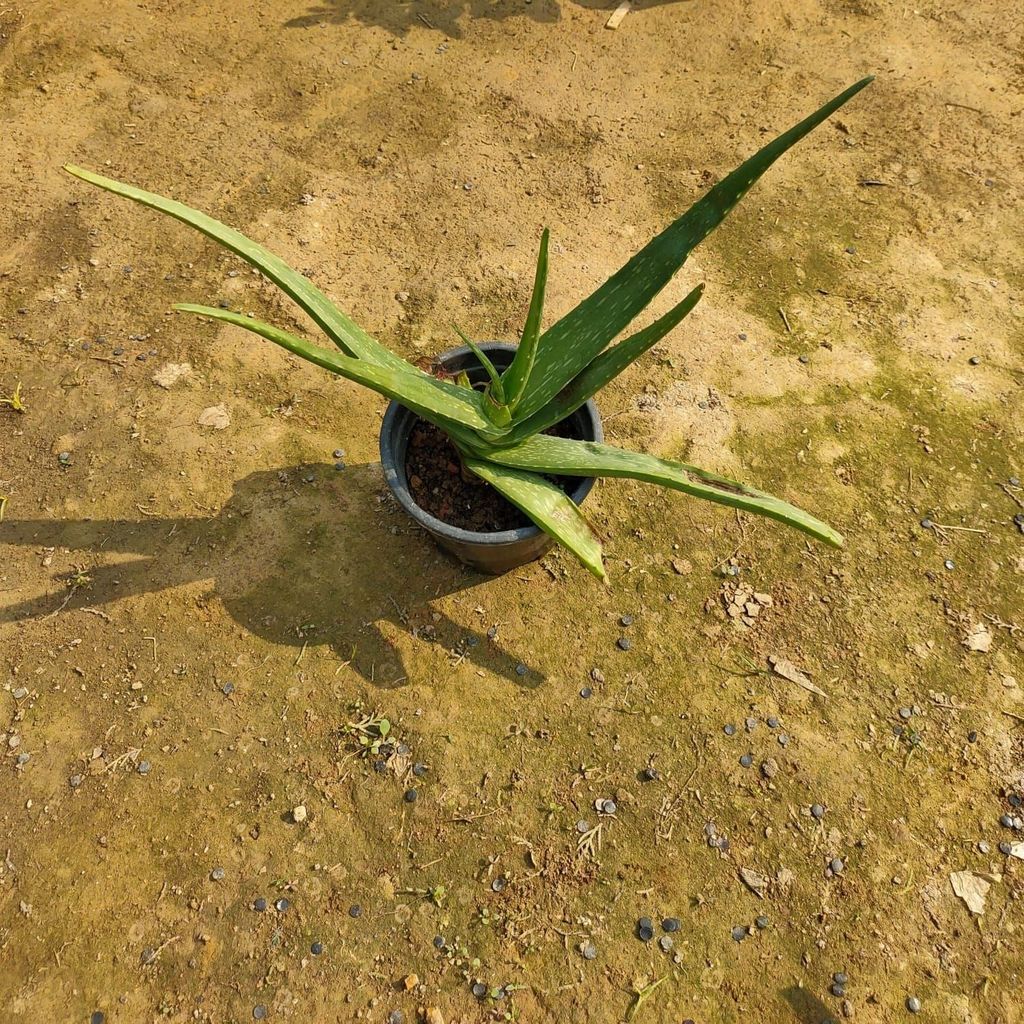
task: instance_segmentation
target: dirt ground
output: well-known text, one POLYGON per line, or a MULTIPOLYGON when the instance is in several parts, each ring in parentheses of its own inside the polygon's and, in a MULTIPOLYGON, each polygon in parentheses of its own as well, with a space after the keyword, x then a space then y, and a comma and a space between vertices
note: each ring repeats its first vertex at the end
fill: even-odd
POLYGON ((0 397, 20 386, 25 412, 0 406, 0 730, 0 1001, 7 1021, 146 1022, 338 1021, 553 1022, 883 1022, 907 1020, 988 1024, 1024 1022, 1024 828, 1013 828, 1024 786, 1024 488, 1024 227, 1023 18, 1013 3, 792 0, 784 6, 725 0, 639 4, 610 32, 606 5, 547 0, 503 2, 0 0, 0 397), (805 506, 846 533, 848 547, 833 553, 781 527, 627 481, 600 484, 585 507, 608 542, 610 589, 561 552, 498 580, 475 576, 443 556, 386 495, 375 452, 383 401, 244 334, 167 312, 172 301, 223 302, 305 330, 299 314, 240 262, 187 229, 63 175, 67 160, 181 199, 239 227, 306 272, 374 335, 413 359, 453 345, 452 321, 479 337, 515 338, 526 310, 539 231, 553 231, 548 323, 568 309, 741 158, 867 72, 877 81, 775 167, 656 302, 660 313, 702 279, 708 288, 695 314, 600 397, 610 439, 728 473, 805 506), (391 747, 360 757, 363 718, 389 720, 391 747), (981 915, 956 894, 950 878, 986 891, 981 915), (152 380, 170 362, 192 370, 167 388, 152 380), (197 421, 220 405, 230 422, 219 430, 197 421), (653 942, 637 938, 639 917, 653 918, 653 942))

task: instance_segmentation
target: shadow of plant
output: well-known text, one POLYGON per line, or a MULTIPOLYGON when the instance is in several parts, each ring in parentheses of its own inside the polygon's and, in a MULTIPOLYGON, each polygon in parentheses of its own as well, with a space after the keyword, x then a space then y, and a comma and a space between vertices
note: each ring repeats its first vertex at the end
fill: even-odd
MULTIPOLYGON (((394 0, 322 0, 310 8, 308 13, 285 22, 285 28, 309 28, 324 24, 345 24, 350 22, 383 28, 396 35, 404 35, 413 27, 424 27, 435 30, 451 38, 461 38, 463 34, 459 21, 482 19, 500 21, 521 15, 539 23, 555 23, 562 18, 562 6, 555 0, 417 0, 398 2, 394 0)), ((589 9, 607 9, 610 13, 619 0, 570 0, 573 5, 589 9)), ((651 7, 680 0, 643 0, 633 7, 651 7)))
POLYGON ((515 672, 521 660, 504 651, 498 636, 466 629, 432 607, 433 600, 487 583, 487 579, 436 553, 430 540, 406 519, 388 516, 382 503, 379 466, 349 467, 339 474, 330 465, 309 465, 253 473, 237 482, 232 495, 219 513, 206 518, 145 518, 140 520, 6 521, 0 524, 0 544, 56 548, 90 553, 89 563, 78 572, 61 574, 62 591, 0 608, 0 623, 105 605, 125 598, 210 579, 221 602, 234 619, 247 630, 271 642, 299 647, 327 644, 375 687, 388 688, 403 685, 412 675, 393 639, 397 633, 413 633, 413 644, 438 645, 450 653, 452 663, 464 659, 525 686, 536 686, 543 678, 535 671, 515 672), (144 556, 129 560, 105 560, 107 553, 144 556))

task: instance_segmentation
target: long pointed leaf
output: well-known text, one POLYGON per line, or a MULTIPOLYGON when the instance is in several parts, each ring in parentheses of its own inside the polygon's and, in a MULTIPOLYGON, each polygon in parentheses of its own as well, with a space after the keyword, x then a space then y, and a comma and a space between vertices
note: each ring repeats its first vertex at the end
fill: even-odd
POLYGON ((581 406, 643 354, 656 344, 681 322, 695 306, 703 294, 704 288, 703 283, 694 289, 679 303, 656 321, 612 348, 605 350, 547 405, 526 420, 514 424, 508 436, 497 443, 512 444, 543 431, 564 419, 581 406))
POLYGON ((611 342, 669 281, 691 252, 723 219, 760 176, 789 149, 868 84, 872 79, 866 78, 852 86, 760 150, 712 188, 704 197, 648 244, 593 293, 542 335, 525 395, 517 411, 522 419, 543 407, 611 342))
POLYGON ((481 409, 482 398, 477 392, 422 374, 377 365, 323 349, 297 336, 260 321, 223 309, 191 304, 177 304, 174 309, 211 318, 251 331, 315 364, 397 401, 423 417, 447 430, 453 424, 481 430, 490 426, 481 409))
POLYGON ((513 359, 503 376, 508 404, 513 411, 522 399, 527 382, 533 370, 539 339, 548 270, 548 253, 549 231, 546 227, 542 233, 530 306, 519 346, 513 359))
POLYGON ((556 485, 536 474, 513 469, 484 460, 464 456, 463 460, 465 467, 490 484, 531 519, 534 523, 560 543, 569 548, 589 571, 602 580, 606 579, 601 552, 601 543, 573 501, 556 485))
POLYGON ((384 347, 338 309, 317 287, 275 255, 235 230, 209 216, 173 200, 105 177, 73 165, 65 165, 64 170, 87 182, 166 214, 198 230, 236 254, 256 268, 300 305, 337 346, 348 355, 376 364, 419 374, 421 372, 384 347))
POLYGON ((645 454, 628 451, 609 445, 558 438, 547 435, 537 435, 512 447, 494 449, 488 453, 488 458, 503 465, 535 472, 574 476, 626 477, 660 485, 721 504, 775 519, 837 547, 843 544, 843 537, 828 525, 806 512, 782 500, 750 487, 692 466, 661 459, 645 454))

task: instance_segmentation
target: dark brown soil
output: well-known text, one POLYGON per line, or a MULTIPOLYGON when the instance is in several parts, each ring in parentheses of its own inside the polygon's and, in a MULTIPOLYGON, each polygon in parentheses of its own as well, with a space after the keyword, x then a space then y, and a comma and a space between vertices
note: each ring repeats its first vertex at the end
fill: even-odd
POLYGON ((406 472, 412 497, 420 507, 437 518, 455 527, 476 532, 494 532, 515 529, 530 525, 530 520, 517 508, 501 496, 491 485, 462 472, 459 456, 453 444, 438 427, 419 420, 412 430, 406 456, 406 472))

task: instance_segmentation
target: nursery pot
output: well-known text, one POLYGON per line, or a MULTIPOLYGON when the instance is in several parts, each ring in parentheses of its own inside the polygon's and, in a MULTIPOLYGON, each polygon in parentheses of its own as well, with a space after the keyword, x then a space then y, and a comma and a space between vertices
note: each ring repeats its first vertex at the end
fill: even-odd
MULTIPOLYGON (((386 481, 397 500, 414 521, 434 537, 439 544, 465 564, 481 572, 498 575, 541 557, 552 545, 554 539, 533 524, 499 532, 476 532, 452 526, 424 510, 414 500, 407 477, 406 458, 411 432, 418 419, 417 415, 397 402, 391 401, 384 416, 380 433, 380 454, 386 481)), ((452 373, 465 372, 474 386, 483 385, 489 378, 468 346, 459 346, 440 355, 436 362, 446 371, 452 373)), ((573 435, 583 440, 601 442, 603 434, 600 418, 594 402, 590 400, 567 418, 573 435)), ((498 342, 484 342, 479 345, 500 372, 510 364, 516 351, 516 346, 498 342)), ((567 493, 577 505, 582 503, 592 488, 595 478, 579 478, 567 493)))

